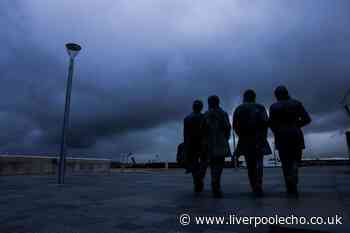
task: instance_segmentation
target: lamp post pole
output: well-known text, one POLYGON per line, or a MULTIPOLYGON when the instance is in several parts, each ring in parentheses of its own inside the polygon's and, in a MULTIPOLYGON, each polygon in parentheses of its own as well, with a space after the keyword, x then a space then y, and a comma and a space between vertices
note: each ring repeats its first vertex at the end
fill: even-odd
POLYGON ((72 83, 74 67, 74 58, 81 49, 79 45, 71 43, 67 44, 66 45, 66 46, 68 53, 70 57, 69 60, 69 64, 68 75, 66 93, 65 102, 65 106, 63 124, 61 139, 60 152, 60 156, 58 170, 58 184, 64 184, 65 173, 66 167, 66 158, 67 150, 66 146, 67 142, 67 133, 69 125, 69 121, 70 105, 71 99, 72 83))

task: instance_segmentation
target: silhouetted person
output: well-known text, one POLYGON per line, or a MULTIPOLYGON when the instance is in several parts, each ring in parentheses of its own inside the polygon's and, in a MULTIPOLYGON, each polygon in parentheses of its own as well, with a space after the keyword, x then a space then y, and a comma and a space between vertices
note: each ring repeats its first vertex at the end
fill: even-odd
POLYGON ((218 96, 210 96, 208 99, 208 111, 204 115, 202 127, 203 137, 203 149, 208 157, 211 171, 212 190, 215 198, 222 198, 222 193, 220 184, 221 178, 222 173, 225 162, 225 157, 230 156, 230 150, 228 142, 230 135, 231 126, 230 125, 228 114, 219 107, 220 101, 218 96))
POLYGON ((186 168, 188 173, 191 172, 193 177, 194 187, 194 191, 198 193, 202 191, 204 186, 203 179, 204 179, 207 167, 207 159, 202 152, 202 138, 201 127, 203 116, 201 112, 203 108, 203 104, 200 100, 196 100, 193 104, 193 112, 184 119, 184 131, 183 129, 184 137, 184 149, 186 162, 186 168))
POLYGON ((235 151, 236 156, 244 155, 247 166, 250 184, 255 195, 260 196, 263 194, 262 184, 263 178, 263 158, 264 154, 272 154, 271 150, 267 141, 268 121, 267 111, 263 105, 255 103, 256 95, 253 90, 246 90, 243 96, 243 104, 237 107, 233 116, 233 128, 238 136, 239 140, 237 146, 236 153, 235 151))
POLYGON ((279 152, 279 154, 282 165, 287 191, 290 194, 298 195, 298 191, 297 187, 298 181, 298 166, 301 160, 302 155, 302 151, 305 147, 304 136, 301 128, 305 126, 311 122, 311 118, 304 108, 302 103, 290 97, 287 89, 283 86, 280 86, 275 89, 275 94, 277 101, 270 108, 270 126, 275 136, 275 142, 276 148, 279 152))

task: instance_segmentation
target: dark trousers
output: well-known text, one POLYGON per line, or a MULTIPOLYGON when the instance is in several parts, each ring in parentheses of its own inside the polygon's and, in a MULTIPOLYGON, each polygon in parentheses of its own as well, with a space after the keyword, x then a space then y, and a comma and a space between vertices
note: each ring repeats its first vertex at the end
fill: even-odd
POLYGON ((202 183, 205 176, 208 165, 208 160, 206 156, 202 154, 197 154, 192 158, 191 165, 191 170, 194 184, 202 183))
POLYGON ((225 162, 225 158, 223 157, 219 157, 221 158, 212 158, 210 159, 211 177, 212 188, 214 192, 217 191, 221 190, 221 177, 223 170, 225 162))
POLYGON ((262 191, 263 173, 263 154, 259 153, 253 151, 253 152, 246 153, 245 158, 247 166, 248 174, 248 176, 253 192, 262 191))
POLYGON ((297 191, 298 177, 298 169, 302 154, 302 150, 300 149, 296 149, 292 150, 279 150, 279 155, 282 165, 283 172, 286 186, 288 192, 293 192, 297 191))

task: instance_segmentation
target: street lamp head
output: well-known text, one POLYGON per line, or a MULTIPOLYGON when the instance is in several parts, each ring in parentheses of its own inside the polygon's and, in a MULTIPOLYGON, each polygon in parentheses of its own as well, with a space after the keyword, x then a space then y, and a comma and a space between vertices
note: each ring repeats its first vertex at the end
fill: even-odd
POLYGON ((68 43, 65 45, 68 53, 70 57, 70 58, 74 59, 81 49, 81 46, 77 44, 73 43, 68 43))

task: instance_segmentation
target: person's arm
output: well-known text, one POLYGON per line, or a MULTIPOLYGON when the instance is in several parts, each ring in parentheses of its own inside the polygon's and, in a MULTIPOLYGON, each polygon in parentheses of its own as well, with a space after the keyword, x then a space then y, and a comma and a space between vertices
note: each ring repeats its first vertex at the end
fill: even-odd
POLYGON ((303 127, 311 123, 311 118, 307 111, 305 109, 303 105, 301 104, 303 103, 299 103, 299 108, 298 115, 299 113, 298 120, 298 127, 302 128, 303 127))
POLYGON ((233 145, 233 149, 232 158, 231 162, 233 163, 233 167, 238 168, 239 166, 239 152, 238 154, 237 149, 236 138, 235 131, 238 136, 238 116, 237 109, 239 108, 236 108, 233 114, 232 119, 232 129, 233 145))
POLYGON ((225 123, 226 133, 225 132, 227 139, 228 141, 230 137, 231 127, 228 114, 225 112, 225 117, 224 121, 225 119, 225 123))
POLYGON ((202 136, 202 139, 206 137, 207 133, 206 121, 206 117, 204 115, 201 121, 200 127, 200 131, 202 136))
POLYGON ((237 135, 239 135, 239 131, 238 118, 238 108, 236 108, 236 110, 234 112, 232 120, 232 126, 234 133, 235 131, 237 135))
POLYGON ((183 122, 183 139, 184 145, 185 147, 188 142, 188 125, 186 117, 183 122))
POLYGON ((263 112, 262 117, 264 123, 267 124, 269 119, 267 113, 266 109, 265 108, 264 106, 263 109, 262 114, 263 112))
POLYGON ((273 132, 275 132, 277 127, 276 128, 276 123, 275 114, 274 110, 272 106, 270 106, 269 113, 268 125, 273 132))
POLYGON ((206 121, 207 123, 206 115, 204 115, 201 121, 200 132, 201 130, 201 145, 202 143, 201 149, 201 153, 205 154, 207 149, 208 137, 207 128, 206 121))
POLYGON ((262 129, 267 136, 267 134, 269 124, 269 120, 267 112, 265 107, 264 106, 260 106, 262 107, 261 114, 261 125, 262 129))

